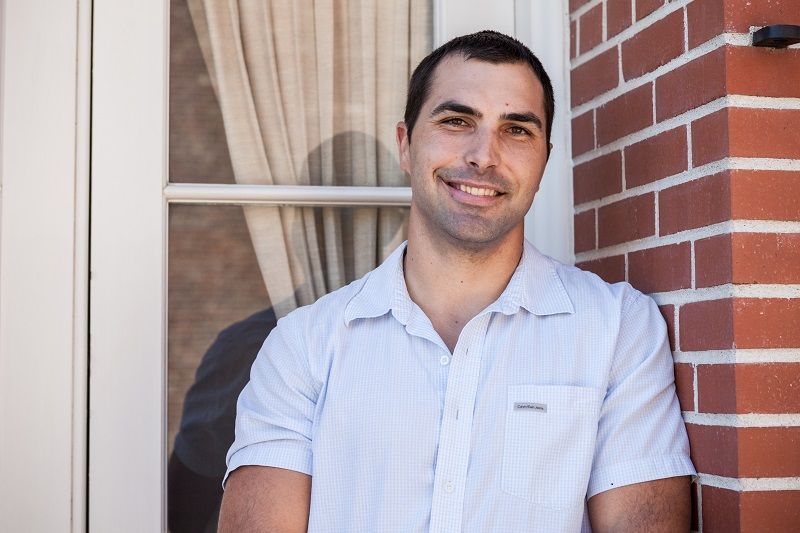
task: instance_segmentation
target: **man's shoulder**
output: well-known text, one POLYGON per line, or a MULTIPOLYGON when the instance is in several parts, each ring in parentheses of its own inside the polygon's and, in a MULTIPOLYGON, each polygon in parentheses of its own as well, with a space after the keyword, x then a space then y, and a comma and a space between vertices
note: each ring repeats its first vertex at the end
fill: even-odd
POLYGON ((576 266, 563 263, 546 255, 541 256, 550 263, 574 307, 577 313, 590 309, 598 309, 606 311, 616 310, 621 313, 636 301, 650 299, 626 281, 608 282, 593 272, 582 269, 576 266))
POLYGON ((346 285, 324 295, 311 304, 300 307, 292 311, 280 319, 279 323, 283 328, 288 326, 319 329, 323 328, 328 329, 333 326, 345 326, 345 312, 355 296, 360 293, 369 279, 377 271, 373 270, 346 285))

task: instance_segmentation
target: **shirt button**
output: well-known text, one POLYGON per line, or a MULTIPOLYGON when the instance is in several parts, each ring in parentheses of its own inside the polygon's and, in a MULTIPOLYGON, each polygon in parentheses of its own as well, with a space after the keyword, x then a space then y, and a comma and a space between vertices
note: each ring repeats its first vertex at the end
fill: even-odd
POLYGON ((454 490, 454 486, 453 482, 449 481, 445 483, 444 488, 445 492, 450 493, 452 493, 454 490))
POLYGON ((443 367, 444 366, 448 365, 450 361, 450 357, 446 355, 442 355, 440 359, 440 363, 443 367))

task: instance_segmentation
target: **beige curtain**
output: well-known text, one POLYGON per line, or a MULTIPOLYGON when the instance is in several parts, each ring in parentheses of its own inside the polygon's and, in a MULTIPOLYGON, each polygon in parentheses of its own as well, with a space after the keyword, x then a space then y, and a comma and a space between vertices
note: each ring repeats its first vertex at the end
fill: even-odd
MULTIPOLYGON (((220 104, 237 184, 401 186, 408 185, 395 156, 394 126, 402 116, 408 79, 413 68, 431 48, 432 37, 430 0, 188 0, 198 37, 220 104)), ((273 306, 279 317, 368 272, 404 238, 404 212, 394 208, 280 208, 245 206, 245 215, 257 258, 273 306)))

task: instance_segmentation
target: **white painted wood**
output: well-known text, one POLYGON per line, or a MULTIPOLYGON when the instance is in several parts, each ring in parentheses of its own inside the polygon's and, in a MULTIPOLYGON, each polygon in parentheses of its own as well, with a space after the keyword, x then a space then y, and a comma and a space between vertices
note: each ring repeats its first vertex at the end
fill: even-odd
POLYGON ((77 194, 84 194, 88 180, 85 164, 85 140, 78 138, 86 131, 75 127, 85 106, 85 79, 80 81, 76 65, 82 62, 78 18, 85 8, 79 0, 28 0, 3 3, 2 150, 2 194, 0 215, 0 437, 0 531, 55 532, 78 531, 82 525, 79 491, 86 476, 77 458, 86 454, 80 437, 81 425, 73 427, 73 416, 86 389, 75 390, 74 377, 85 373, 84 329, 86 307, 79 303, 86 284, 76 284, 86 243, 76 231, 89 216, 77 194))
POLYGON ((566 0, 517 0, 517 38, 530 47, 540 60, 551 79, 554 89, 556 106, 551 136, 552 150, 539 191, 526 218, 525 234, 542 252, 568 264, 573 264, 575 259, 574 249, 570 103, 569 90, 569 33, 568 7, 566 0))
POLYGON ((76 73, 77 79, 76 111, 75 212, 74 233, 75 237, 73 283, 74 291, 73 314, 73 394, 72 417, 73 434, 72 483, 72 533, 84 533, 87 529, 88 464, 88 420, 89 350, 89 267, 90 233, 89 227, 90 213, 91 95, 91 74, 92 0, 78 0, 78 27, 76 73))
POLYGON ((289 186, 226 184, 168 184, 164 191, 165 198, 171 203, 238 204, 323 206, 409 206, 411 201, 411 187, 369 187, 347 186, 289 186))
POLYGON ((514 35, 515 21, 514 0, 445 0, 437 0, 434 4, 434 43, 437 47, 453 37, 487 29, 499 31, 508 35, 514 35))
POLYGON ((165 396, 165 288, 166 204, 162 195, 166 175, 167 65, 167 2, 132 2, 121 0, 94 0, 92 149, 91 298, 90 458, 89 529, 96 532, 152 532, 164 530, 165 396))

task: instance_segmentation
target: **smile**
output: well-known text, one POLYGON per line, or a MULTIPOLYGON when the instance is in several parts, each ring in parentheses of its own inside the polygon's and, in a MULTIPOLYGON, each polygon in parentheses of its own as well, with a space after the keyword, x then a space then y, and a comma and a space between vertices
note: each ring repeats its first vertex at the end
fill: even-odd
POLYGON ((472 187, 462 184, 449 184, 450 186, 474 196, 498 196, 498 191, 491 189, 472 187))

